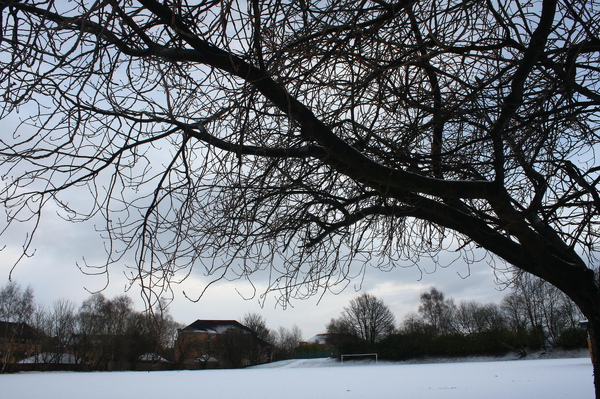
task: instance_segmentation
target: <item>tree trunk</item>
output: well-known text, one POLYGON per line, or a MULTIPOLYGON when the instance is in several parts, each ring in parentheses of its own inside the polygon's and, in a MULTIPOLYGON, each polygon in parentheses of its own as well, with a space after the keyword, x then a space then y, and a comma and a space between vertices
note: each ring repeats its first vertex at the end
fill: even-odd
POLYGON ((535 243, 529 242, 528 248, 534 261, 528 264, 524 262, 517 267, 521 269, 537 275, 562 291, 577 305, 583 314, 587 318, 592 352, 593 375, 596 399, 600 399, 600 358, 599 354, 600 342, 600 283, 599 276, 591 269, 575 254, 570 254, 562 248, 559 242, 548 242, 547 251, 543 251, 543 247, 535 247, 535 243))
POLYGON ((592 317, 588 316, 588 320, 589 324, 588 329, 590 338, 591 348, 591 360, 593 365, 593 369, 595 393, 595 398, 600 399, 600 357, 598 351, 600 340, 599 342, 600 334, 600 310, 599 308, 592 317))
POLYGON ((593 367, 593 378, 595 390, 595 395, 596 399, 600 399, 600 358, 599 354, 600 342, 600 291, 593 278, 589 279, 578 286, 574 286, 570 288, 580 288, 577 291, 565 292, 579 307, 583 314, 588 319, 588 331, 591 349, 591 360, 593 367))
POLYGON ((593 367, 593 377, 596 399, 600 399, 600 358, 599 354, 600 342, 600 291, 593 278, 592 281, 587 280, 586 283, 581 284, 580 290, 576 292, 571 292, 572 296, 568 294, 579 307, 583 314, 587 318, 588 324, 588 330, 591 355, 591 360, 593 367))

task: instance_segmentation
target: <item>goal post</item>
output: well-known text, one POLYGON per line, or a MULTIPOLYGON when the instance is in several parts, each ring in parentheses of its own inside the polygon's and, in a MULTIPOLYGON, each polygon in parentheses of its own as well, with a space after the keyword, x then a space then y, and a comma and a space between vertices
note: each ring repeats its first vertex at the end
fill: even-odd
POLYGON ((372 357, 376 358, 375 359, 376 364, 378 360, 378 354, 376 353, 365 353, 363 354, 342 354, 341 357, 341 363, 343 364, 345 359, 352 358, 367 358, 372 357))

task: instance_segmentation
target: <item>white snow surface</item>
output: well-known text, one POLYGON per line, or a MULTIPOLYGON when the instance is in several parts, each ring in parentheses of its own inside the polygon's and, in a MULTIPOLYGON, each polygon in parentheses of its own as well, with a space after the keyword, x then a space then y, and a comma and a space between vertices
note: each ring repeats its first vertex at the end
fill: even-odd
POLYGON ((594 399, 591 361, 587 358, 418 364, 373 362, 369 364, 348 362, 343 365, 331 359, 296 360, 273 363, 254 368, 231 370, 170 371, 154 372, 37 372, 0 375, 1 396, 6 399, 35 398, 55 399, 72 398, 100 399, 141 398, 148 399, 181 398, 308 399, 363 399, 409 398, 428 399, 496 399, 567 398, 594 399))

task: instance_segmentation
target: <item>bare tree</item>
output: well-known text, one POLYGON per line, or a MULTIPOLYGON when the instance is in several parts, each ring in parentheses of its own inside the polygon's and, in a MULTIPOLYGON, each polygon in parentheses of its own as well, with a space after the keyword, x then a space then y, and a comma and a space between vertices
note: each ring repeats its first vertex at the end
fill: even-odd
POLYGON ((452 298, 446 298, 445 295, 433 286, 429 291, 422 293, 420 297, 420 303, 418 311, 426 324, 431 330, 434 335, 448 334, 456 331, 455 322, 456 306, 452 298))
POLYGON ((51 310, 47 313, 44 333, 53 339, 53 351, 56 355, 53 361, 60 362, 62 354, 66 353, 67 348, 72 342, 73 337, 76 332, 77 319, 75 311, 76 307, 74 303, 66 299, 59 299, 53 303, 51 310))
POLYGON ((186 326, 174 320, 173 316, 169 313, 168 305, 165 301, 161 301, 156 309, 150 314, 146 314, 146 321, 156 337, 157 345, 158 346, 157 350, 159 351, 167 349, 172 349, 176 346, 177 332, 178 330, 186 326))
POLYGON ((294 355, 295 351, 302 339, 302 332, 300 328, 295 324, 293 327, 289 329, 285 327, 280 326, 275 335, 275 344, 276 348, 280 351, 283 358, 289 358, 294 355))
MULTIPOLYGON (((591 0, 425 1, 252 2, 143 0, 132 2, 79 0, 71 2, 1 0, 0 89, 3 94, 1 118, 10 120, 26 109, 14 134, 0 141, 0 163, 5 184, 0 194, 9 222, 3 232, 10 235, 17 223, 31 223, 23 244, 23 257, 32 254, 44 209, 57 206, 68 220, 106 219, 107 268, 129 252, 137 257, 132 278, 140 281, 150 302, 157 301, 170 284, 195 266, 214 278, 245 277, 268 268, 269 290, 279 290, 283 301, 295 296, 308 296, 349 280, 354 263, 371 261, 386 269, 401 262, 416 263, 424 255, 436 256, 447 248, 459 249, 468 263, 480 259, 472 254, 477 247, 556 286, 576 303, 591 323, 594 352, 599 353, 600 289, 597 275, 598 213, 600 207, 597 123, 600 109, 598 8, 591 0)), ((595 383, 600 397, 600 360, 594 359, 595 383)))
POLYGON ((259 364, 268 361, 272 358, 272 346, 276 341, 276 334, 268 328, 264 317, 257 313, 248 312, 244 316, 241 323, 252 330, 255 334, 248 342, 248 351, 251 364, 259 364))
POLYGON ((412 312, 405 315, 402 322, 401 331, 407 334, 427 334, 431 335, 432 331, 431 327, 427 324, 419 314, 414 312, 412 312))
POLYGON ((125 295, 118 296, 112 299, 107 299, 102 293, 95 293, 83 302, 78 313, 78 325, 76 347, 79 356, 87 359, 99 369, 106 369, 111 362, 128 361, 136 361, 130 350, 137 351, 137 344, 144 344, 144 349, 148 350, 146 339, 153 338, 146 316, 135 312, 133 308, 133 301, 125 295), (131 338, 133 334, 138 334, 138 339, 132 342, 131 338), (139 334, 142 330, 146 334, 139 334))
POLYGON ((582 317, 570 299, 557 288, 538 278, 529 274, 518 274, 512 284, 510 293, 503 299, 502 306, 516 329, 528 329, 537 331, 539 343, 544 346, 547 342, 553 345, 558 345, 560 335, 564 330, 577 327, 582 317))
POLYGON ((0 321, 18 323, 30 322, 34 314, 36 306, 34 300, 34 295, 32 287, 22 288, 17 282, 10 282, 0 289, 0 321))
POLYGON ((266 321, 263 316, 257 313, 252 313, 250 312, 245 314, 243 318, 241 323, 255 332, 257 337, 262 340, 268 343, 273 343, 274 339, 272 331, 267 327, 266 321))
POLYGON ((255 337, 249 332, 236 329, 229 329, 219 338, 220 352, 227 363, 230 367, 237 368, 254 364, 258 364, 256 361, 255 341, 254 343, 255 337))
POLYGON ((22 352, 29 352, 30 347, 35 347, 41 337, 28 336, 24 334, 32 329, 28 324, 33 320, 36 308, 34 301, 34 295, 33 290, 30 286, 24 289, 16 282, 11 282, 0 288, 0 372, 4 372, 7 368, 8 364, 18 359, 22 352), (31 344, 27 343, 31 340, 31 344))
POLYGON ((349 322, 343 317, 333 318, 327 323, 326 328, 327 335, 326 339, 326 343, 338 349, 346 343, 351 342, 353 343, 360 340, 360 339, 354 332, 349 322))
POLYGON ((461 301, 458 306, 455 313, 455 322, 459 331, 466 334, 471 334, 480 333, 486 331, 497 330, 505 325, 505 321, 500 306, 493 303, 487 304, 481 304, 475 301, 461 301))
POLYGON ((339 335, 353 335, 352 327, 347 319, 343 317, 338 318, 332 318, 328 324, 326 325, 326 329, 328 334, 339 335))
POLYGON ((346 332, 367 342, 372 344, 379 341, 395 331, 395 317, 389 308, 383 301, 368 293, 365 293, 352 299, 347 307, 345 307, 339 319, 330 323, 347 330, 342 332, 346 332))

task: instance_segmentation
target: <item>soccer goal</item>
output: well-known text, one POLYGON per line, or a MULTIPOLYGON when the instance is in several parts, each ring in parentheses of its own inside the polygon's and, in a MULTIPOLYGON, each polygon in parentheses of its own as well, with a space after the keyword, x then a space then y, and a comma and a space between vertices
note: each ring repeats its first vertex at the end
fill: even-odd
POLYGON ((345 359, 348 360, 349 358, 364 359, 374 358, 376 363, 377 363, 378 359, 378 354, 376 353, 368 353, 366 354, 342 354, 341 357, 341 363, 343 364, 345 359))

